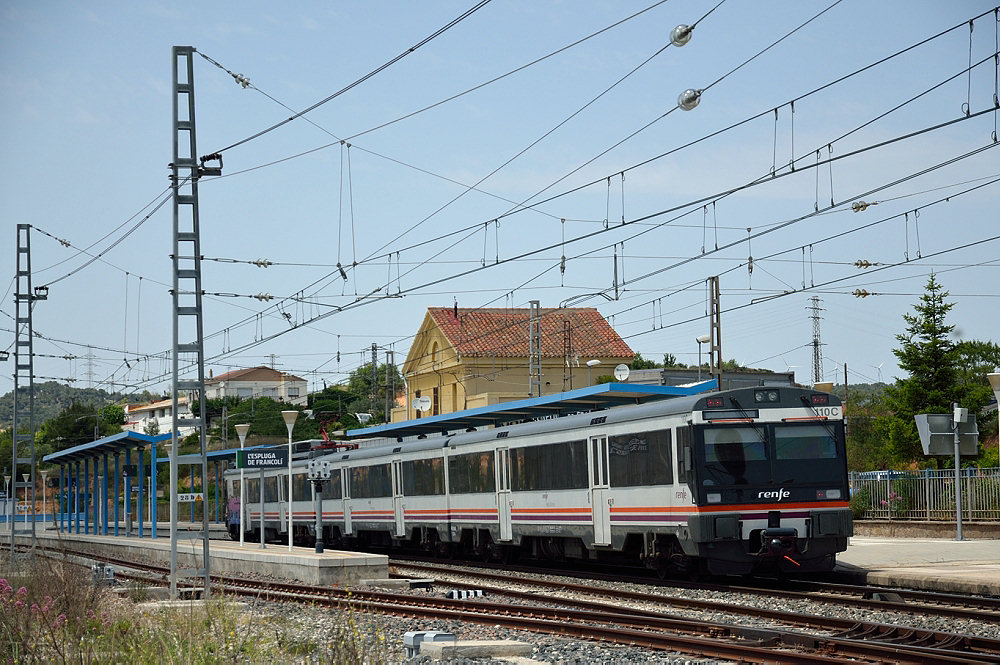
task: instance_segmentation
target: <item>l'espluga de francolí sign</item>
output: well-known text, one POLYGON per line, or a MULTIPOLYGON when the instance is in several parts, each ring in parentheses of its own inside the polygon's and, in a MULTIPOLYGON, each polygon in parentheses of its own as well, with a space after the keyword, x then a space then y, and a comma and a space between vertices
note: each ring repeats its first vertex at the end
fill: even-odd
POLYGON ((287 466, 288 462, 288 451, 283 448, 275 448, 273 449, 251 450, 244 450, 238 451, 238 468, 270 468, 287 466))

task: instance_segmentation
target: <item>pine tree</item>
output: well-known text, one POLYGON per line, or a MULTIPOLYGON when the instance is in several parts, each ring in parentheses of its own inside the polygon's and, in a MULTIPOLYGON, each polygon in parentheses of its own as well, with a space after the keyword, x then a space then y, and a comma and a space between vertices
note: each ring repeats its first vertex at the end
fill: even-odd
POLYGON ((890 413, 879 426, 887 445, 887 451, 899 467, 925 459, 912 416, 919 413, 949 413, 952 403, 960 398, 957 382, 959 354, 949 336, 955 326, 946 324, 946 317, 954 304, 945 302, 948 294, 932 273, 927 283, 919 304, 914 305, 915 314, 903 314, 907 332, 896 336, 901 346, 893 350, 900 368, 909 374, 908 378, 898 380, 886 389, 885 396, 890 413))

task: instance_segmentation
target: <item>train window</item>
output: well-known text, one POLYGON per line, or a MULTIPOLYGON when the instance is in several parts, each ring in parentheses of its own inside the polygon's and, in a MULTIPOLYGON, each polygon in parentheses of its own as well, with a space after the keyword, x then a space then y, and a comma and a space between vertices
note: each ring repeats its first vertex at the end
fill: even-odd
POLYGON ((837 456, 836 446, 835 442, 827 428, 817 425, 805 426, 775 426, 775 456, 777 460, 833 459, 837 456))
POLYGON ((403 495, 410 496, 444 495, 444 487, 443 458, 432 458, 407 461, 402 462, 401 469, 403 480, 403 495))
POLYGON ((247 478, 246 483, 245 499, 248 503, 259 502, 260 498, 259 480, 254 478, 247 478))
POLYGON ((692 464, 693 460, 692 449, 692 428, 689 426, 682 426, 676 429, 678 464, 678 478, 679 482, 689 483, 693 481, 692 474, 692 464))
POLYGON ((637 433, 609 437, 610 483, 612 487, 623 487, 672 484, 671 434, 669 430, 637 433))
POLYGON ((307 501, 312 500, 311 484, 304 472, 299 474, 293 474, 293 501, 307 501))
POLYGON ((392 496, 390 477, 390 465, 386 463, 360 467, 350 468, 351 498, 376 498, 392 496))
POLYGON ((331 469, 331 478, 323 483, 322 495, 324 499, 339 499, 343 498, 342 493, 341 474, 339 469, 331 469))
POLYGON ((751 484, 770 481, 770 470, 768 462, 766 437, 763 429, 756 427, 722 427, 704 429, 704 443, 705 475, 701 481, 706 485, 751 484))
POLYGON ((496 482, 494 468, 494 451, 449 455, 448 470, 449 490, 451 494, 458 494, 496 492, 496 482))
POLYGON ((574 441, 545 445, 510 449, 511 469, 511 489, 515 491, 538 491, 587 488, 588 484, 586 441, 574 441))
POLYGON ((265 503, 276 502, 278 501, 277 479, 274 475, 269 477, 265 477, 264 482, 264 499, 265 503))
POLYGON ((832 426, 813 424, 775 424, 774 429, 775 446, 774 481, 783 484, 798 482, 823 483, 833 483, 837 485, 843 484, 843 460, 838 454, 838 444, 832 426))

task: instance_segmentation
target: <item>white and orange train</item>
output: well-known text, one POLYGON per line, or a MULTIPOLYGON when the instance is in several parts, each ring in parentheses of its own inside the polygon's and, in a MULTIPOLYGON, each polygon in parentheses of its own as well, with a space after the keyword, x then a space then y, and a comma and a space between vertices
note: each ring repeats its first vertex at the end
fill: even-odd
MULTIPOLYGON (((328 545, 353 548, 405 548, 507 561, 517 557, 630 562, 668 573, 753 574, 777 571, 805 573, 830 570, 852 534, 842 405, 836 396, 808 389, 784 386, 745 388, 658 400, 493 427, 464 427, 458 413, 451 432, 444 418, 437 433, 406 436, 347 451, 313 450, 294 460, 291 511, 294 537, 301 542, 315 539, 315 492, 306 474, 309 459, 326 460, 332 473, 322 491, 322 539, 328 545)), ((245 474, 245 505, 239 506, 239 471, 227 471, 231 535, 238 539, 241 522, 248 540, 260 539, 262 508, 264 539, 285 541, 288 527, 287 469, 245 474), (263 505, 258 499, 262 476, 264 485, 263 505)))

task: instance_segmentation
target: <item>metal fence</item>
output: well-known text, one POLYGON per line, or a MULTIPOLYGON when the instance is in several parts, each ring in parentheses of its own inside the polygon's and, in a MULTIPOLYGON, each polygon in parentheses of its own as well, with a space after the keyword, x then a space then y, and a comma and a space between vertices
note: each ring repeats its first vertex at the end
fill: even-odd
MULTIPOLYGON (((956 516, 955 495, 955 470, 926 470, 915 471, 886 471, 852 472, 850 476, 851 507, 856 519, 909 520, 927 520, 954 521, 956 516)), ((960 471, 962 519, 973 521, 1000 521, 1000 468, 969 468, 960 471)))

